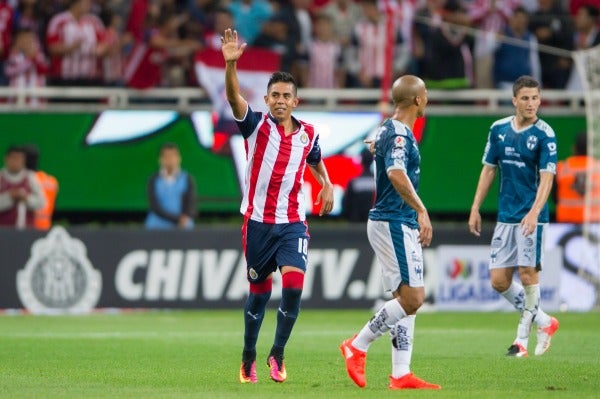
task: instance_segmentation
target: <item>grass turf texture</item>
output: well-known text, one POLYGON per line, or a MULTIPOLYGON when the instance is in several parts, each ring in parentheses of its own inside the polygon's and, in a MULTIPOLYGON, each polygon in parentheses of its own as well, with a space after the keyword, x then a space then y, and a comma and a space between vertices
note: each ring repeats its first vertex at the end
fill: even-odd
POLYGON ((536 338, 532 333, 529 358, 509 358, 504 355, 514 336, 518 318, 517 313, 426 313, 418 315, 412 370, 424 379, 442 385, 442 391, 387 391, 388 377, 391 369, 389 339, 386 335, 372 345, 367 360, 367 388, 357 388, 347 376, 338 347, 343 339, 358 331, 371 315, 370 311, 302 310, 286 351, 287 381, 280 385, 269 380, 265 360, 272 342, 275 322, 275 310, 269 308, 259 339, 257 365, 259 383, 254 385, 238 383, 243 331, 242 311, 147 312, 120 314, 97 314, 86 316, 0 316, 0 398, 329 398, 520 398, 599 398, 600 391, 600 316, 597 312, 557 314, 561 325, 548 353, 540 357, 532 356, 536 338))

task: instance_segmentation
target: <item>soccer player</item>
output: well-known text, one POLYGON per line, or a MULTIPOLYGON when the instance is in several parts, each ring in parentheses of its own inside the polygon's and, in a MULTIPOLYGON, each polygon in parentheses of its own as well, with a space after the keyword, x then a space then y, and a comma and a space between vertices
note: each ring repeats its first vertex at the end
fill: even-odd
POLYGON ((360 387, 366 386, 365 369, 367 351, 371 343, 390 330, 392 349, 392 372, 389 389, 441 389, 439 385, 429 383, 415 376, 410 370, 416 314, 425 297, 424 288, 422 246, 431 245, 432 229, 428 213, 417 192, 420 175, 420 156, 416 141, 411 130, 417 118, 423 116, 428 99, 424 82, 416 76, 406 75, 393 82, 392 93, 394 108, 392 117, 384 122, 371 146, 375 150, 376 180, 376 198, 374 208, 370 211, 367 226, 368 239, 382 267, 384 287, 393 294, 394 298, 386 302, 357 335, 342 342, 340 349, 350 378, 360 387))
POLYGON ((239 376, 241 383, 256 383, 256 343, 272 288, 272 275, 278 268, 282 275, 282 295, 277 314, 277 324, 274 343, 267 359, 271 379, 277 382, 284 382, 287 376, 284 364, 284 350, 299 312, 307 259, 309 236, 306 223, 304 194, 302 189, 304 172, 307 164, 322 187, 315 203, 322 203, 320 215, 328 214, 333 209, 333 187, 322 159, 318 135, 313 126, 295 118, 291 114, 298 104, 297 87, 292 76, 284 72, 273 72, 268 84, 265 102, 269 109, 268 113, 254 112, 241 94, 236 69, 236 63, 243 53, 247 43, 239 44, 236 30, 226 29, 222 38, 222 51, 226 65, 225 74, 225 86, 227 99, 231 106, 233 115, 246 142, 247 156, 248 161, 241 210, 244 217, 242 237, 247 266, 247 278, 249 282, 249 293, 244 310, 245 332, 241 366, 239 376))
POLYGON ((538 81, 529 76, 521 76, 514 82, 512 102, 517 114, 496 121, 491 126, 482 161, 483 165, 470 213, 468 224, 471 233, 479 237, 481 229, 481 216, 479 210, 499 169, 500 173, 500 185, 497 222, 491 244, 490 270, 491 286, 521 312, 516 338, 508 350, 507 356, 528 357, 528 341, 533 321, 538 325, 535 355, 542 355, 548 350, 551 338, 558 329, 558 321, 544 312, 540 306, 539 272, 542 268, 543 254, 543 239, 545 227, 549 220, 549 214, 546 202, 552 186, 557 162, 557 147, 555 134, 552 128, 536 115, 541 101, 538 81), (519 274, 521 283, 512 280, 516 268, 519 274))

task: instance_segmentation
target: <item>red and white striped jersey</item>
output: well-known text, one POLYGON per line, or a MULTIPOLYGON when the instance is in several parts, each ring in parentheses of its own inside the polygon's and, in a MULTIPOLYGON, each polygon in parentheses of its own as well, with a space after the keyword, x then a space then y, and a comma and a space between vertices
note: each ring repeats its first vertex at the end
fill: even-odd
POLYGON ((150 45, 150 41, 153 35, 161 34, 157 29, 153 29, 148 35, 147 41, 137 42, 127 58, 125 62, 124 75, 124 79, 128 87, 139 89, 145 89, 155 87, 161 85, 162 73, 162 66, 168 58, 167 50, 163 48, 155 48, 150 45))
POLYGON ((14 13, 12 8, 4 1, 0 1, 0 59, 6 59, 9 54, 11 42, 11 36, 13 29, 13 23, 14 13))
POLYGON ((321 152, 318 143, 318 136, 313 125, 294 119, 299 126, 298 130, 286 137, 282 127, 268 114, 253 112, 249 106, 245 118, 237 123, 246 141, 247 162, 244 191, 240 211, 246 217, 259 222, 268 223, 293 223, 305 220, 305 199, 303 188, 305 168, 307 164, 316 165, 321 161, 321 152))
POLYGON ((41 87, 45 86, 45 76, 49 69, 49 66, 44 54, 40 49, 33 57, 29 57, 20 51, 12 51, 5 65, 5 73, 9 80, 10 87, 41 87))
POLYGON ((73 44, 78 41, 81 41, 79 48, 67 55, 52 57, 52 76, 64 79, 95 79, 100 77, 96 52, 97 46, 102 38, 104 30, 104 26, 99 18, 92 14, 87 14, 83 16, 78 20, 67 10, 56 15, 50 20, 47 32, 47 42, 48 46, 58 43, 69 45, 73 44))
POLYGON ((309 87, 316 88, 335 88, 340 87, 336 78, 336 70, 340 67, 342 52, 341 45, 336 41, 329 41, 313 40, 309 49, 309 87))

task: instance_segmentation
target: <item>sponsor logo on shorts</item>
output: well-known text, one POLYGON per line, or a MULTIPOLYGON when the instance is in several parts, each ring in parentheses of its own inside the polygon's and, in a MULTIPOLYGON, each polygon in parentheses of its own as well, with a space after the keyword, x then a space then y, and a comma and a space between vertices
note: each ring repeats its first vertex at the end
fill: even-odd
POLYGON ((532 247, 534 244, 534 242, 532 238, 531 237, 527 237, 524 242, 525 246, 530 247, 532 247))
POLYGON ((491 246, 493 248, 500 248, 502 245, 502 238, 500 237, 494 237, 492 241, 491 246))

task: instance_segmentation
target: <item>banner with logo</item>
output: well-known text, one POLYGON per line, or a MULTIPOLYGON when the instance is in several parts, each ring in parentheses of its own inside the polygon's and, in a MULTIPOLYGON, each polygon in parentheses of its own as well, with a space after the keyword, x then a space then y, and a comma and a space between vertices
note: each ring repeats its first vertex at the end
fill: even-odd
MULTIPOLYGON (((490 253, 489 247, 483 246, 451 245, 438 246, 437 253, 439 271, 435 300, 436 309, 457 311, 466 310, 482 310, 491 311, 504 310, 509 311, 514 309, 506 300, 491 287, 489 267, 490 253)), ((558 310, 560 305, 560 288, 562 251, 560 247, 554 246, 546 250, 543 266, 543 270, 540 274, 541 301, 544 309, 551 311, 558 310)), ((513 277, 519 282, 518 273, 513 277)))
MULTIPOLYGON (((236 64, 241 94, 255 111, 264 111, 266 107, 264 101, 267 90, 267 85, 271 74, 280 69, 280 54, 269 50, 260 48, 247 48, 236 64)), ((217 114, 232 119, 231 109, 226 99, 225 90, 225 64, 222 52, 212 49, 205 49, 196 53, 195 68, 197 80, 208 93, 213 104, 214 110, 217 114)))
MULTIPOLYGON (((155 231, 111 228, 101 229, 74 228, 66 229, 58 226, 47 232, 0 229, 0 253, 2 257, 2 278, 0 282, 0 309, 24 309, 37 314, 70 313, 86 313, 97 308, 238 308, 242 306, 247 293, 246 271, 239 227, 204 226, 198 231, 155 231)), ((308 255, 308 266, 303 294, 303 308, 370 308, 387 296, 383 292, 380 268, 368 243, 365 225, 345 225, 312 226, 308 255)), ((424 249, 426 301, 430 308, 440 310, 511 310, 510 306, 490 287, 487 265, 489 254, 489 240, 492 232, 487 228, 480 239, 451 227, 440 226, 435 229, 434 242, 438 246, 424 249)), ((551 225, 548 230, 546 260, 542 274, 542 299, 544 308, 551 312, 560 309, 586 311, 597 305, 600 271, 597 234, 585 239, 580 227, 571 225, 551 225)), ((280 298, 281 286, 279 274, 275 274, 272 301, 273 307, 280 298)))

